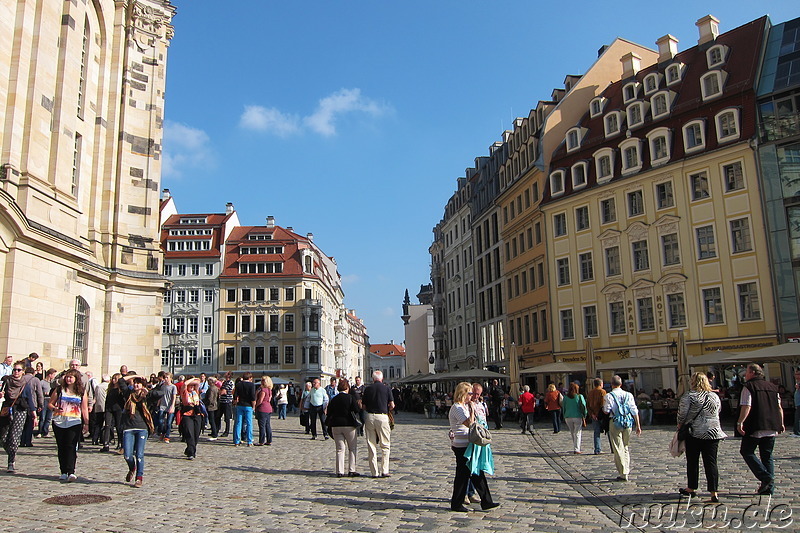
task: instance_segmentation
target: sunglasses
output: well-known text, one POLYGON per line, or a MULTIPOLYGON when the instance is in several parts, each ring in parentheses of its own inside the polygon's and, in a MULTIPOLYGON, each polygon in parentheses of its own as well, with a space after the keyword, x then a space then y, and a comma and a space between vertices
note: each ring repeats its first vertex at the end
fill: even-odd
POLYGON ((13 368, 12 371, 17 372, 17 371, 21 372, 25 369, 19 368, 13 368))

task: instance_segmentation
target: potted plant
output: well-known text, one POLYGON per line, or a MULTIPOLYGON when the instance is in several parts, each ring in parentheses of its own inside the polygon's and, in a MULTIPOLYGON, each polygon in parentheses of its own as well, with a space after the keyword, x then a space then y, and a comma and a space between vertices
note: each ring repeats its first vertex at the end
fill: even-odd
POLYGON ((640 399, 637 403, 637 407, 639 412, 640 421, 642 425, 651 425, 652 421, 652 417, 653 411, 652 406, 652 402, 649 400, 640 399))

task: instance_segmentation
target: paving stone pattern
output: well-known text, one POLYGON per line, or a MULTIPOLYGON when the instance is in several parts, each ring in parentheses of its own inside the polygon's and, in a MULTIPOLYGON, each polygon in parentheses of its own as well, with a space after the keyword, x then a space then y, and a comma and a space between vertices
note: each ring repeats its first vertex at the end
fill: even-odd
MULTIPOLYGON (((501 506, 486 513, 475 503, 467 515, 448 511, 454 466, 446 419, 426 419, 417 414, 399 413, 392 437, 391 478, 385 479, 334 477, 335 446, 332 440, 310 440, 293 415, 287 421, 273 420, 274 438, 272 447, 232 447, 230 437, 209 443, 202 436, 196 461, 186 461, 178 438, 168 445, 151 439, 147 444, 144 487, 136 490, 123 482, 128 469, 122 457, 89 445, 79 452, 76 483, 60 483, 54 439, 35 439, 33 448, 19 448, 16 475, 0 473, 0 492, 3 496, 6 520, 0 524, 0 531, 211 531, 222 533, 261 531, 463 531, 468 528, 492 531, 580 532, 629 530, 638 531, 690 530, 662 518, 625 522, 632 504, 663 505, 668 509, 682 508, 676 488, 686 485, 684 457, 672 458, 666 450, 673 431, 663 426, 647 427, 641 437, 632 437, 632 474, 629 483, 613 481, 617 474, 605 439, 601 456, 592 455, 591 432, 584 432, 583 455, 573 455, 569 430, 553 434, 548 422, 538 424, 535 436, 522 435, 513 422, 492 433, 496 473, 488 479, 491 492, 501 506), (75 494, 97 494, 111 497, 110 502, 67 507, 43 503, 47 498, 75 494)), ((727 530, 755 524, 762 500, 752 495, 758 485, 738 454, 739 441, 731 438, 720 445, 720 495, 730 518, 750 507, 750 523, 729 522, 727 530)), ((800 439, 781 435, 776 444, 777 493, 768 504, 784 513, 784 521, 763 530, 800 531, 800 439)), ((369 474, 365 439, 358 438, 358 472, 369 474)), ((704 477, 701 469, 700 500, 706 498, 704 477)))

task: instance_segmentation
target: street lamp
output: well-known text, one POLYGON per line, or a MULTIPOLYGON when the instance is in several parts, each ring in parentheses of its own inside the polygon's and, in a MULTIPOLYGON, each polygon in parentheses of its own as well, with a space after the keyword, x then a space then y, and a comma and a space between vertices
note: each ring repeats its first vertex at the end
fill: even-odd
POLYGON ((678 347, 677 343, 674 339, 669 347, 669 350, 672 357, 672 362, 677 362, 678 357, 678 347))
POLYGON ((170 342, 168 347, 169 351, 170 363, 170 371, 174 379, 175 369, 175 348, 177 344, 177 339, 180 334, 177 329, 170 329, 168 335, 170 342))

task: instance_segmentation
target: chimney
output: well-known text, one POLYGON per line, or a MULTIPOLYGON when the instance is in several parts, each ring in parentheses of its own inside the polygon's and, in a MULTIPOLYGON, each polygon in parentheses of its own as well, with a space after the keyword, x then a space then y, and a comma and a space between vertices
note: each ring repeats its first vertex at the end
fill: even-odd
POLYGON ((622 79, 626 79, 635 76, 641 68, 641 57, 633 52, 629 52, 629 53, 623 56, 620 61, 622 62, 623 66, 623 70, 622 79))
POLYGON ((307 233, 307 239, 311 242, 313 242, 314 235, 312 234, 314 233, 307 233))
POLYGON ((285 228, 287 231, 291 231, 289 232, 293 231, 293 227, 292 226, 288 226, 285 228))
POLYGON ((698 46, 711 41, 714 41, 719 34, 719 20, 715 17, 711 15, 708 15, 695 22, 699 30, 698 46))
POLYGON ((678 39, 670 34, 668 34, 655 41, 658 47, 659 55, 658 62, 660 63, 672 60, 677 53, 677 47, 678 39))
POLYGON ((599 48, 597 54, 599 59, 606 51, 609 47, 609 45, 604 45, 599 48))
POLYGON ((167 200, 171 198, 171 194, 169 189, 166 188, 162 190, 162 198, 163 200, 167 200))
POLYGON ((226 215, 228 215, 232 214, 234 211, 234 207, 232 203, 231 202, 227 202, 225 211, 226 215))
POLYGON ((274 216, 268 216, 266 220, 267 222, 266 221, 267 228, 273 228, 275 225, 275 220, 274 216))

